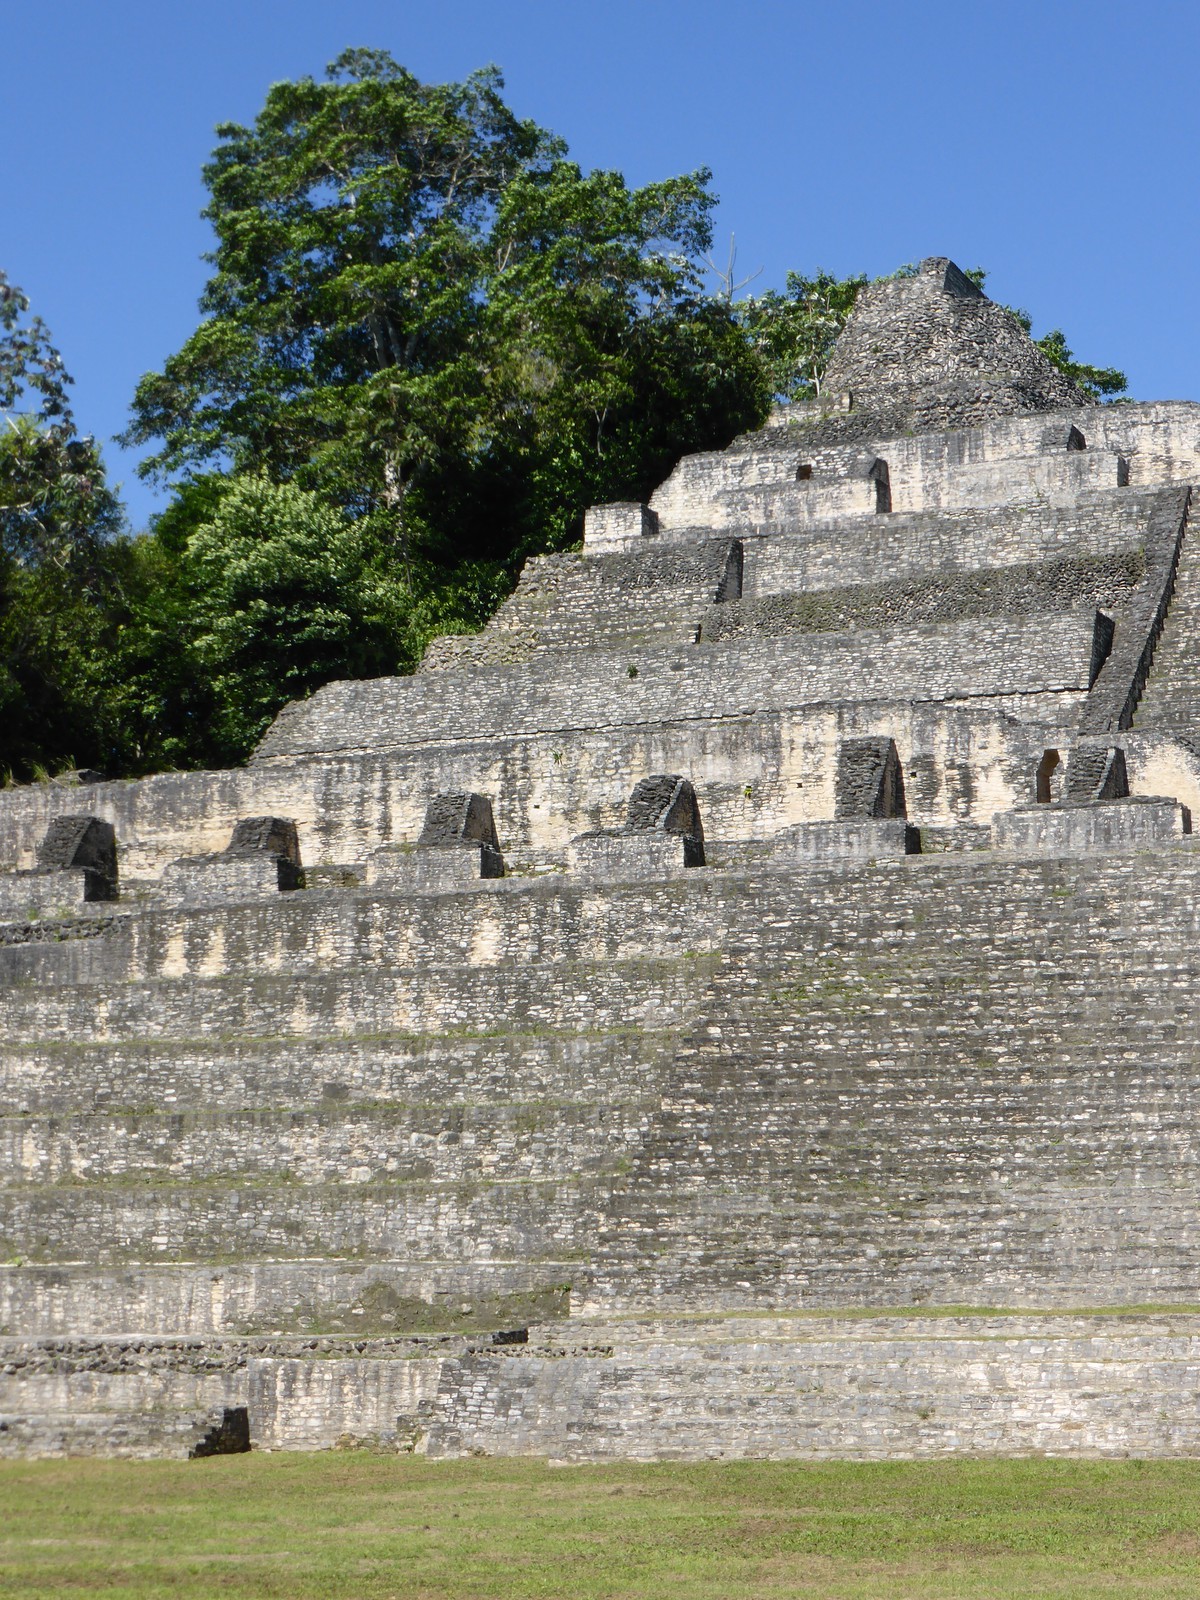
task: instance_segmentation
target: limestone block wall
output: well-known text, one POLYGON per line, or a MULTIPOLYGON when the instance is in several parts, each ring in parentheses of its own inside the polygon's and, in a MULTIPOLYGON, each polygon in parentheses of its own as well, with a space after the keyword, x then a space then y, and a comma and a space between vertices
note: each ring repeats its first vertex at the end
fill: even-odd
MULTIPOLYGON (((1197 1086, 1191 1064, 1200 859, 1186 843, 1158 856, 1024 863, 898 857, 891 863, 777 875, 693 872, 658 889, 580 886, 568 921, 547 885, 479 900, 496 922, 489 966, 459 976, 460 994, 489 976, 540 990, 533 1032, 687 1028, 673 1065, 588 1102, 620 1042, 610 1039, 602 1052, 530 1045, 543 1077, 527 1087, 517 1038, 492 1057, 484 1026, 463 1055, 444 1033, 418 1081, 394 1080, 395 1114, 319 1066, 305 1111, 277 1112, 302 1067, 269 1008, 274 985, 313 992, 321 950, 369 993, 386 958, 390 925, 368 901, 350 921, 330 897, 298 896, 243 912, 251 925, 225 945, 233 972, 263 948, 296 973, 260 978, 138 978, 166 961, 210 962, 215 931, 235 908, 209 907, 181 948, 171 932, 181 914, 158 912, 108 977, 137 1011, 137 1042, 66 1046, 78 1057, 132 1063, 157 1095, 180 1073, 149 995, 191 1008, 194 1035, 210 1034, 204 997, 216 985, 257 984, 259 1009, 241 1020, 240 1068, 225 1088, 228 1113, 203 1105, 204 1078, 174 1115, 114 1106, 103 1127, 81 1121, 56 1078, 53 1121, 34 1115, 3 1129, 11 1182, 0 1198, 4 1238, 44 1305, 46 1268, 62 1257, 177 1274, 199 1252, 240 1272, 285 1250, 312 1275, 331 1251, 417 1269, 435 1259, 473 1272, 479 1257, 560 1264, 599 1243, 591 1303, 731 1304, 1128 1303, 1193 1298, 1197 1086), (703 924, 728 953, 714 973, 689 951, 680 963, 630 959, 646 942, 649 894, 683 943, 703 924), (604 956, 585 974, 550 954, 565 936, 604 956), (555 1109, 553 1068, 573 1059, 577 1110, 555 1109), (495 1073, 501 1098, 484 1108, 470 1098, 495 1073), (575 1019, 566 998, 576 980, 582 1006, 575 1019), (1087 998, 1077 1031, 1063 1024, 1087 998), (463 1061, 475 1077, 451 1087, 463 1061), (263 1109, 244 1108, 244 1083, 263 1109)), ((39 1032, 10 1069, 37 1090, 64 1005, 95 1000, 95 987, 76 983, 99 941, 82 948, 36 950, 44 981, 6 994, 8 1038, 19 1010, 39 1032)), ((425 937, 461 958, 468 949, 466 905, 430 906, 425 937)), ((312 1001, 310 1030, 335 1071, 337 1012, 312 1001)), ((346 1052, 371 1072, 378 1020, 367 1007, 346 1052)), ((426 976, 425 1016, 436 1020, 449 969, 426 976)), ((397 1039, 380 1056, 402 1070, 411 1049, 397 1039)), ((503 1005, 507 1034, 521 1035, 520 1007, 503 1005)), ((222 1060, 190 1043, 183 1061, 222 1060)))
MULTIPOLYGON (((856 442, 841 449, 868 452, 887 462, 894 511, 929 509, 956 495, 952 481, 964 468, 991 481, 991 493, 1006 494, 1002 470, 1006 464, 1017 465, 1014 492, 1027 480, 1031 460, 1039 456, 1065 457, 1073 429, 1086 448, 1119 455, 1127 462, 1129 486, 1139 487, 1200 481, 1200 402, 1174 401, 1079 407, 986 419, 973 426, 947 427, 936 422, 927 428, 872 427, 871 418, 856 419, 853 413, 833 425, 856 430, 856 442)), ((729 454, 761 461, 764 475, 772 469, 765 464, 818 459, 831 422, 801 414, 736 443, 729 454)), ((732 474, 712 485, 718 491, 733 480, 732 474)), ((686 458, 677 471, 684 479, 687 461, 705 458, 686 458)), ((1094 469, 1064 467, 1066 473, 1094 469)))
POLYGON ((808 876, 802 900, 786 887, 755 886, 763 932, 739 931, 663 1088, 664 1119, 615 1189, 595 1259, 594 1306, 822 1306, 855 1304, 1096 1305, 1193 1302, 1200 1288, 1200 1269, 1190 1243, 1198 1223, 1191 1173, 1200 1159, 1195 1009, 1198 855, 1187 841, 1150 855, 1007 862, 983 855, 897 858, 892 864, 808 876))
POLYGON ((499 1455, 539 1454, 558 1461, 769 1458, 890 1460, 978 1455, 1127 1456, 1187 1457, 1193 1453, 1192 1398, 1200 1373, 1200 1333, 1195 1316, 1089 1317, 990 1316, 933 1318, 916 1316, 849 1320, 835 1318, 581 1321, 542 1334, 541 1344, 448 1356, 412 1414, 417 1450, 435 1458, 474 1451, 499 1455))
POLYGON ((411 1448, 413 1433, 410 1420, 436 1397, 442 1364, 435 1360, 395 1360, 365 1359, 316 1362, 293 1358, 253 1360, 248 1377, 248 1395, 257 1424, 257 1436, 265 1449, 326 1449, 334 1439, 411 1448))
MULTIPOLYGON (((658 724, 591 730, 576 738, 557 733, 392 751, 259 763, 232 772, 176 774, 88 787, 88 805, 116 826, 124 879, 155 878, 177 857, 223 847, 237 818, 268 811, 292 817, 298 823, 302 858, 307 865, 362 862, 380 844, 416 840, 430 794, 471 789, 491 795, 503 850, 564 851, 569 838, 593 828, 618 826, 634 780, 652 771, 685 771, 695 784, 712 838, 765 837, 783 825, 831 816, 839 738, 870 733, 893 735, 919 781, 909 794, 922 820, 933 823, 977 816, 981 821, 1025 798, 1043 742, 1055 743, 1059 736, 978 706, 955 710, 933 703, 874 701, 752 713, 719 722, 677 716, 658 724)), ((63 801, 51 785, 0 791, 0 858, 19 865, 32 860, 46 826, 63 801)))
POLYGON ((919 504, 911 503, 901 482, 892 499, 896 510, 1015 505, 1030 501, 1070 506, 1080 494, 1126 487, 1129 482, 1129 460, 1116 451, 1090 448, 1083 451, 1047 452, 1001 462, 961 463, 943 474, 926 470, 922 477, 919 504))
POLYGON ((525 736, 660 722, 687 706, 698 720, 715 720, 827 701, 871 700, 886 683, 890 698, 927 701, 1012 700, 1035 719, 1044 701, 1053 715, 1081 700, 1090 683, 1095 614, 1082 610, 1033 619, 1010 617, 1001 629, 989 622, 739 642, 736 647, 700 644, 689 651, 594 653, 569 677, 559 662, 545 672, 533 661, 522 670, 498 668, 476 681, 445 672, 421 680, 391 679, 331 684, 283 711, 261 743, 255 764, 322 752, 417 745, 448 738, 485 741, 498 726, 525 736))
MULTIPOLYGON (((957 496, 953 481, 962 469, 991 480, 993 493, 1004 493, 1005 468, 1015 466, 1015 485, 1027 482, 1030 463, 1041 455, 1062 460, 1076 453, 1067 447, 1072 428, 1084 439, 1086 453, 1116 454, 1127 463, 1129 487, 1137 488, 1200 480, 1200 406, 1195 402, 1158 402, 1102 406, 991 420, 972 428, 888 438, 874 447, 888 459, 894 505, 898 509, 929 509, 957 496)), ((1096 468, 1064 466, 1063 471, 1085 473, 1096 468)))
POLYGON ((452 966, 423 973, 362 968, 318 974, 165 978, 131 982, 114 989, 105 984, 75 984, 55 989, 11 989, 0 995, 0 1027, 11 1042, 39 1040, 68 1042, 82 1036, 101 1042, 138 1038, 184 1040, 207 1034, 253 1033, 302 1037, 317 1025, 326 1034, 399 1031, 430 1032, 453 1025, 472 1031, 487 1028, 495 1018, 569 1027, 673 1020, 688 994, 691 979, 667 965, 652 988, 645 988, 642 968, 627 971, 617 962, 598 972, 589 964, 561 962, 541 976, 505 967, 463 969, 452 966))
POLYGON ((746 542, 742 595, 746 597, 902 582, 919 577, 947 579, 954 574, 1086 559, 1106 560, 1143 547, 1155 519, 1183 519, 1183 490, 1159 490, 1087 494, 1069 509, 1041 504, 936 513, 897 513, 876 519, 848 537, 843 529, 823 529, 801 534, 777 534, 746 542))
POLYGON ((247 1338, 281 1330, 306 1337, 345 1334, 364 1336, 392 1333, 398 1322, 417 1319, 426 1330, 441 1322, 450 1326, 501 1327, 553 1316, 560 1309, 565 1285, 580 1271, 580 1260, 493 1261, 486 1258, 462 1261, 288 1260, 207 1261, 202 1264, 158 1262, 101 1267, 84 1263, 0 1265, 0 1336, 25 1341, 49 1338, 127 1339, 132 1328, 146 1337, 247 1338))
POLYGON ((768 504, 776 493, 789 496, 803 518, 841 513, 874 512, 877 508, 870 473, 876 458, 873 451, 860 445, 819 445, 807 450, 802 442, 784 442, 782 446, 760 446, 752 435, 742 448, 685 456, 654 493, 650 503, 662 533, 725 525, 732 514, 729 506, 760 507, 764 493, 768 504))

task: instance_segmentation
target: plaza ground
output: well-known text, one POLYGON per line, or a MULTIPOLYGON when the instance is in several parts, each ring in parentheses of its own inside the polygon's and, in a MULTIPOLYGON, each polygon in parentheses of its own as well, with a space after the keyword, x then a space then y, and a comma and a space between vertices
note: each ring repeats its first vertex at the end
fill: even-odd
POLYGON ((0 1463, 0 1595, 138 1597, 278 1597, 287 1600, 522 1600, 533 1596, 583 1600, 786 1600, 960 1600, 1008 1597, 1194 1596, 1200 1592, 1200 1461, 962 1461, 881 1464, 748 1462, 558 1468, 528 1459, 427 1462, 419 1458, 330 1452, 223 1457, 193 1462, 40 1461, 0 1463))

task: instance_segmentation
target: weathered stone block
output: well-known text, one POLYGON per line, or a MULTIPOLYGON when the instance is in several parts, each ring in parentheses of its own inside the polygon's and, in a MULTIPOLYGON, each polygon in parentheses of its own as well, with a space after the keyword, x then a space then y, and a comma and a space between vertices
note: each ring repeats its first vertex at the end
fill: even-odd
POLYGON ((48 872, 81 870, 87 874, 87 900, 109 900, 117 897, 118 871, 116 835, 111 823, 93 815, 62 815, 52 819, 38 850, 38 868, 48 872))
POLYGON ((261 816, 241 819, 235 825, 226 854, 240 856, 263 853, 284 859, 299 871, 301 862, 296 824, 293 820, 274 816, 261 816))
POLYGON ((494 845, 485 842, 462 839, 456 843, 438 844, 419 844, 413 847, 383 847, 368 858, 364 871, 364 883, 368 887, 399 892, 433 893, 464 887, 483 879, 499 879, 505 876, 504 857, 494 845))
POLYGON ((567 862, 569 871, 601 879, 624 880, 653 879, 670 875, 705 864, 702 844, 689 835, 648 830, 633 831, 597 832, 576 837, 568 845, 567 862))
POLYGON ((694 787, 689 780, 675 774, 659 774, 640 780, 631 795, 627 810, 626 827, 630 830, 655 830, 673 834, 687 834, 703 848, 703 828, 694 787))
POLYGON ((482 879, 502 878, 506 869, 498 842, 491 802, 487 796, 473 792, 437 794, 427 805, 423 827, 415 845, 386 846, 372 853, 366 864, 364 878, 367 886, 424 893, 455 889, 482 879))
POLYGON ((110 822, 90 815, 62 815, 52 818, 37 851, 37 867, 28 871, 0 874, 0 916, 24 919, 60 915, 74 911, 86 903, 116 900, 118 893, 118 868, 115 830, 110 822))
POLYGON ((278 859, 265 853, 235 856, 221 852, 182 858, 165 867, 162 880, 162 893, 167 900, 237 900, 276 893, 295 886, 282 880, 291 875, 278 859))
POLYGON ((304 886, 296 824, 291 820, 269 815, 238 820, 226 851, 181 858, 164 869, 163 894, 170 899, 212 900, 253 898, 259 895, 293 891, 304 886))
POLYGON ((428 804, 423 827, 418 842, 419 847, 450 845, 459 842, 477 842, 499 849, 491 802, 486 795, 470 793, 438 794, 428 804))
POLYGON ((1130 791, 1125 756, 1123 748, 1087 743, 1082 743, 1072 748, 1069 754, 1066 778, 1066 799, 1073 802, 1118 800, 1128 797, 1130 791))
POLYGON ((901 819, 860 817, 804 823, 778 831, 773 838, 755 847, 754 859, 775 867, 783 867, 862 862, 894 856, 919 854, 921 850, 920 830, 901 819))
POLYGON ((623 549, 659 532, 659 520, 657 514, 647 505, 636 503, 614 503, 590 507, 585 514, 584 537, 584 554, 597 554, 623 549))
POLYGON ((639 781, 629 799, 624 828, 614 831, 598 831, 575 837, 568 848, 568 870, 604 878, 653 878, 705 864, 703 828, 694 787, 689 780, 675 774, 655 774, 639 781))
POLYGON ((839 748, 834 817, 842 821, 865 818, 905 818, 906 812, 903 773, 894 739, 885 737, 844 740, 839 748))
POLYGON ((82 867, 58 871, 30 871, 0 875, 0 918, 20 921, 60 916, 79 910, 90 900, 111 898, 108 894, 95 895, 97 876, 82 867))
POLYGON ((1032 805, 997 814, 991 825, 994 847, 1015 852, 1044 852, 1052 855, 1130 850, 1142 846, 1175 842, 1191 832, 1191 812, 1172 798, 1137 796, 1113 801, 1067 802, 1061 805, 1032 805))

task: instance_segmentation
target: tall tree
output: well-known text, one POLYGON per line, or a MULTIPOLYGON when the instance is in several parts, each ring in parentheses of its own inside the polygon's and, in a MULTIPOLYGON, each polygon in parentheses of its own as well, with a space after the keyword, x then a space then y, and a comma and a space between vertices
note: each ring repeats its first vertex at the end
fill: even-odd
POLYGON ((772 395, 785 402, 819 398, 828 361, 858 295, 870 280, 863 274, 840 279, 821 269, 811 277, 789 270, 783 293, 773 290, 740 301, 737 308, 740 321, 761 363, 772 395))
POLYGON ((425 85, 380 52, 349 51, 332 64, 327 80, 276 84, 252 127, 227 125, 205 174, 216 241, 200 327, 180 351, 138 386, 127 442, 158 446, 143 470, 168 477, 212 470, 265 471, 276 481, 294 480, 355 517, 371 517, 410 581, 423 554, 452 567, 464 558, 505 561, 528 538, 529 471, 553 470, 575 515, 593 484, 647 476, 637 421, 648 346, 661 331, 664 352, 677 351, 675 383, 691 371, 698 388, 686 410, 705 443, 717 443, 754 419, 762 397, 752 360, 738 360, 699 295, 696 259, 708 243, 711 197, 704 172, 631 191, 616 173, 582 174, 555 137, 508 110, 495 68, 450 85, 425 85), (466 480, 490 484, 489 533, 462 506, 466 480), (694 323, 693 344, 717 338, 708 367, 680 336, 679 323, 694 323), (569 442, 558 431, 572 411, 569 442))
POLYGON ((244 476, 233 483, 211 517, 189 536, 183 567, 191 600, 189 621, 193 656, 213 692, 212 739, 221 758, 236 761, 263 732, 267 723, 285 701, 302 697, 336 674, 365 677, 385 671, 394 654, 396 590, 382 575, 367 529, 296 484, 277 485, 265 476, 244 476))
POLYGON ((119 500, 107 484, 98 446, 91 437, 78 434, 69 400, 70 377, 42 319, 31 313, 28 297, 0 271, 0 772, 27 778, 40 767, 82 762, 98 766, 113 754, 116 731, 106 674, 118 637, 120 603, 111 559, 123 520, 119 500))
POLYGON ((29 298, 0 271, 0 558, 36 565, 49 559, 62 565, 89 556, 99 542, 112 536, 124 523, 119 502, 107 485, 99 450, 93 438, 78 435, 67 391, 72 381, 41 317, 30 315, 29 298))

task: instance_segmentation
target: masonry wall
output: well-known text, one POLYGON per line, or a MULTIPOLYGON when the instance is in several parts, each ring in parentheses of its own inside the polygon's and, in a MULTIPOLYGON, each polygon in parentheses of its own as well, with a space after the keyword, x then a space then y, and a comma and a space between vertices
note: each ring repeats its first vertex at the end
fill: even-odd
POLYGON ((389 679, 327 685, 308 701, 287 707, 265 737, 256 759, 259 763, 311 753, 398 746, 423 744, 435 739, 485 740, 498 727, 525 736, 664 721, 686 706, 697 720, 714 720, 827 701, 864 701, 885 689, 889 698, 928 701, 988 700, 1036 719, 1040 710, 1056 716, 1081 701, 1089 683, 1094 615, 1085 610, 1034 619, 1012 618, 1003 627, 976 622, 791 639, 739 642, 737 649, 702 644, 686 652, 593 653, 569 676, 558 661, 544 676, 533 662, 521 671, 500 668, 472 680, 445 672, 423 680, 389 679))
POLYGON ((1200 445, 1196 406, 1088 407, 944 261, 865 297, 862 318, 909 369, 873 396, 881 355, 852 334, 839 358, 850 392, 716 454, 685 459, 647 507, 598 511, 584 552, 539 558, 482 635, 439 642, 414 678, 331 685, 286 711, 243 771, 0 792, 0 861, 28 867, 49 821, 69 810, 111 819, 119 839, 122 899, 29 920, 15 882, 0 937, 0 1452, 184 1453, 232 1406, 246 1406, 259 1448, 317 1448, 358 1441, 427 1455, 532 1451, 557 1458, 1194 1452, 1197 1318, 1169 1308, 1199 1304, 1200 858, 1180 805, 1200 805, 1200 748, 1187 729, 1195 580, 1186 513, 1200 445), (488 794, 510 876, 415 892, 363 868, 380 845, 414 843, 433 796, 488 794), (709 865, 671 872, 617 835, 635 782, 674 773, 695 785, 709 865), (237 819, 294 818, 310 887, 286 893, 248 873, 220 900, 177 858, 224 850, 237 819), (837 775, 847 739, 896 741, 908 818, 840 822, 837 775), (1030 804, 1055 752, 1078 771, 1080 735, 1124 749, 1135 799, 1084 808, 1030 804), (570 869, 580 834, 598 838, 587 877, 570 869), (1148 682, 1144 729, 1128 731, 1148 682))
POLYGON ((772 1458, 885 1460, 983 1455, 1188 1457, 1195 1451, 1191 1414, 1200 1363, 1195 1317, 979 1317, 936 1319, 913 1316, 890 1319, 813 1319, 571 1324, 543 1349, 489 1351, 445 1360, 434 1397, 416 1406, 417 1449, 432 1456, 478 1452, 500 1455, 539 1454, 561 1461, 772 1458))
POLYGON ((618 1188, 597 1251, 595 1303, 677 1307, 926 1303, 1032 1305, 1191 1303, 1200 1286, 1191 1240, 1199 1223, 1190 1174, 1200 1158, 1195 1030, 1190 993, 1195 977, 1197 854, 1187 841, 1157 854, 1091 861, 999 862, 987 856, 897 859, 893 866, 813 875, 788 911, 760 884, 763 932, 746 931, 714 980, 663 1089, 666 1116, 618 1188), (654 1237, 652 1257, 637 1247, 654 1237))
POLYGON ((1026 798, 1046 734, 993 710, 881 701, 864 705, 832 705, 778 713, 757 712, 719 723, 675 717, 656 726, 595 730, 576 740, 555 734, 413 750, 265 763, 226 773, 175 774, 66 792, 45 784, 0 792, 0 859, 30 865, 49 820, 65 808, 86 809, 115 823, 124 879, 156 877, 170 859, 225 847, 238 817, 272 812, 296 819, 305 864, 361 862, 378 845, 417 838, 431 794, 475 790, 491 795, 502 847, 512 863, 518 851, 563 852, 570 837, 591 829, 619 825, 634 781, 653 771, 683 771, 695 783, 708 833, 713 838, 763 837, 790 823, 831 816, 838 744, 842 738, 882 732, 895 737, 912 774, 905 778, 914 814, 931 823, 979 817, 1026 798))

